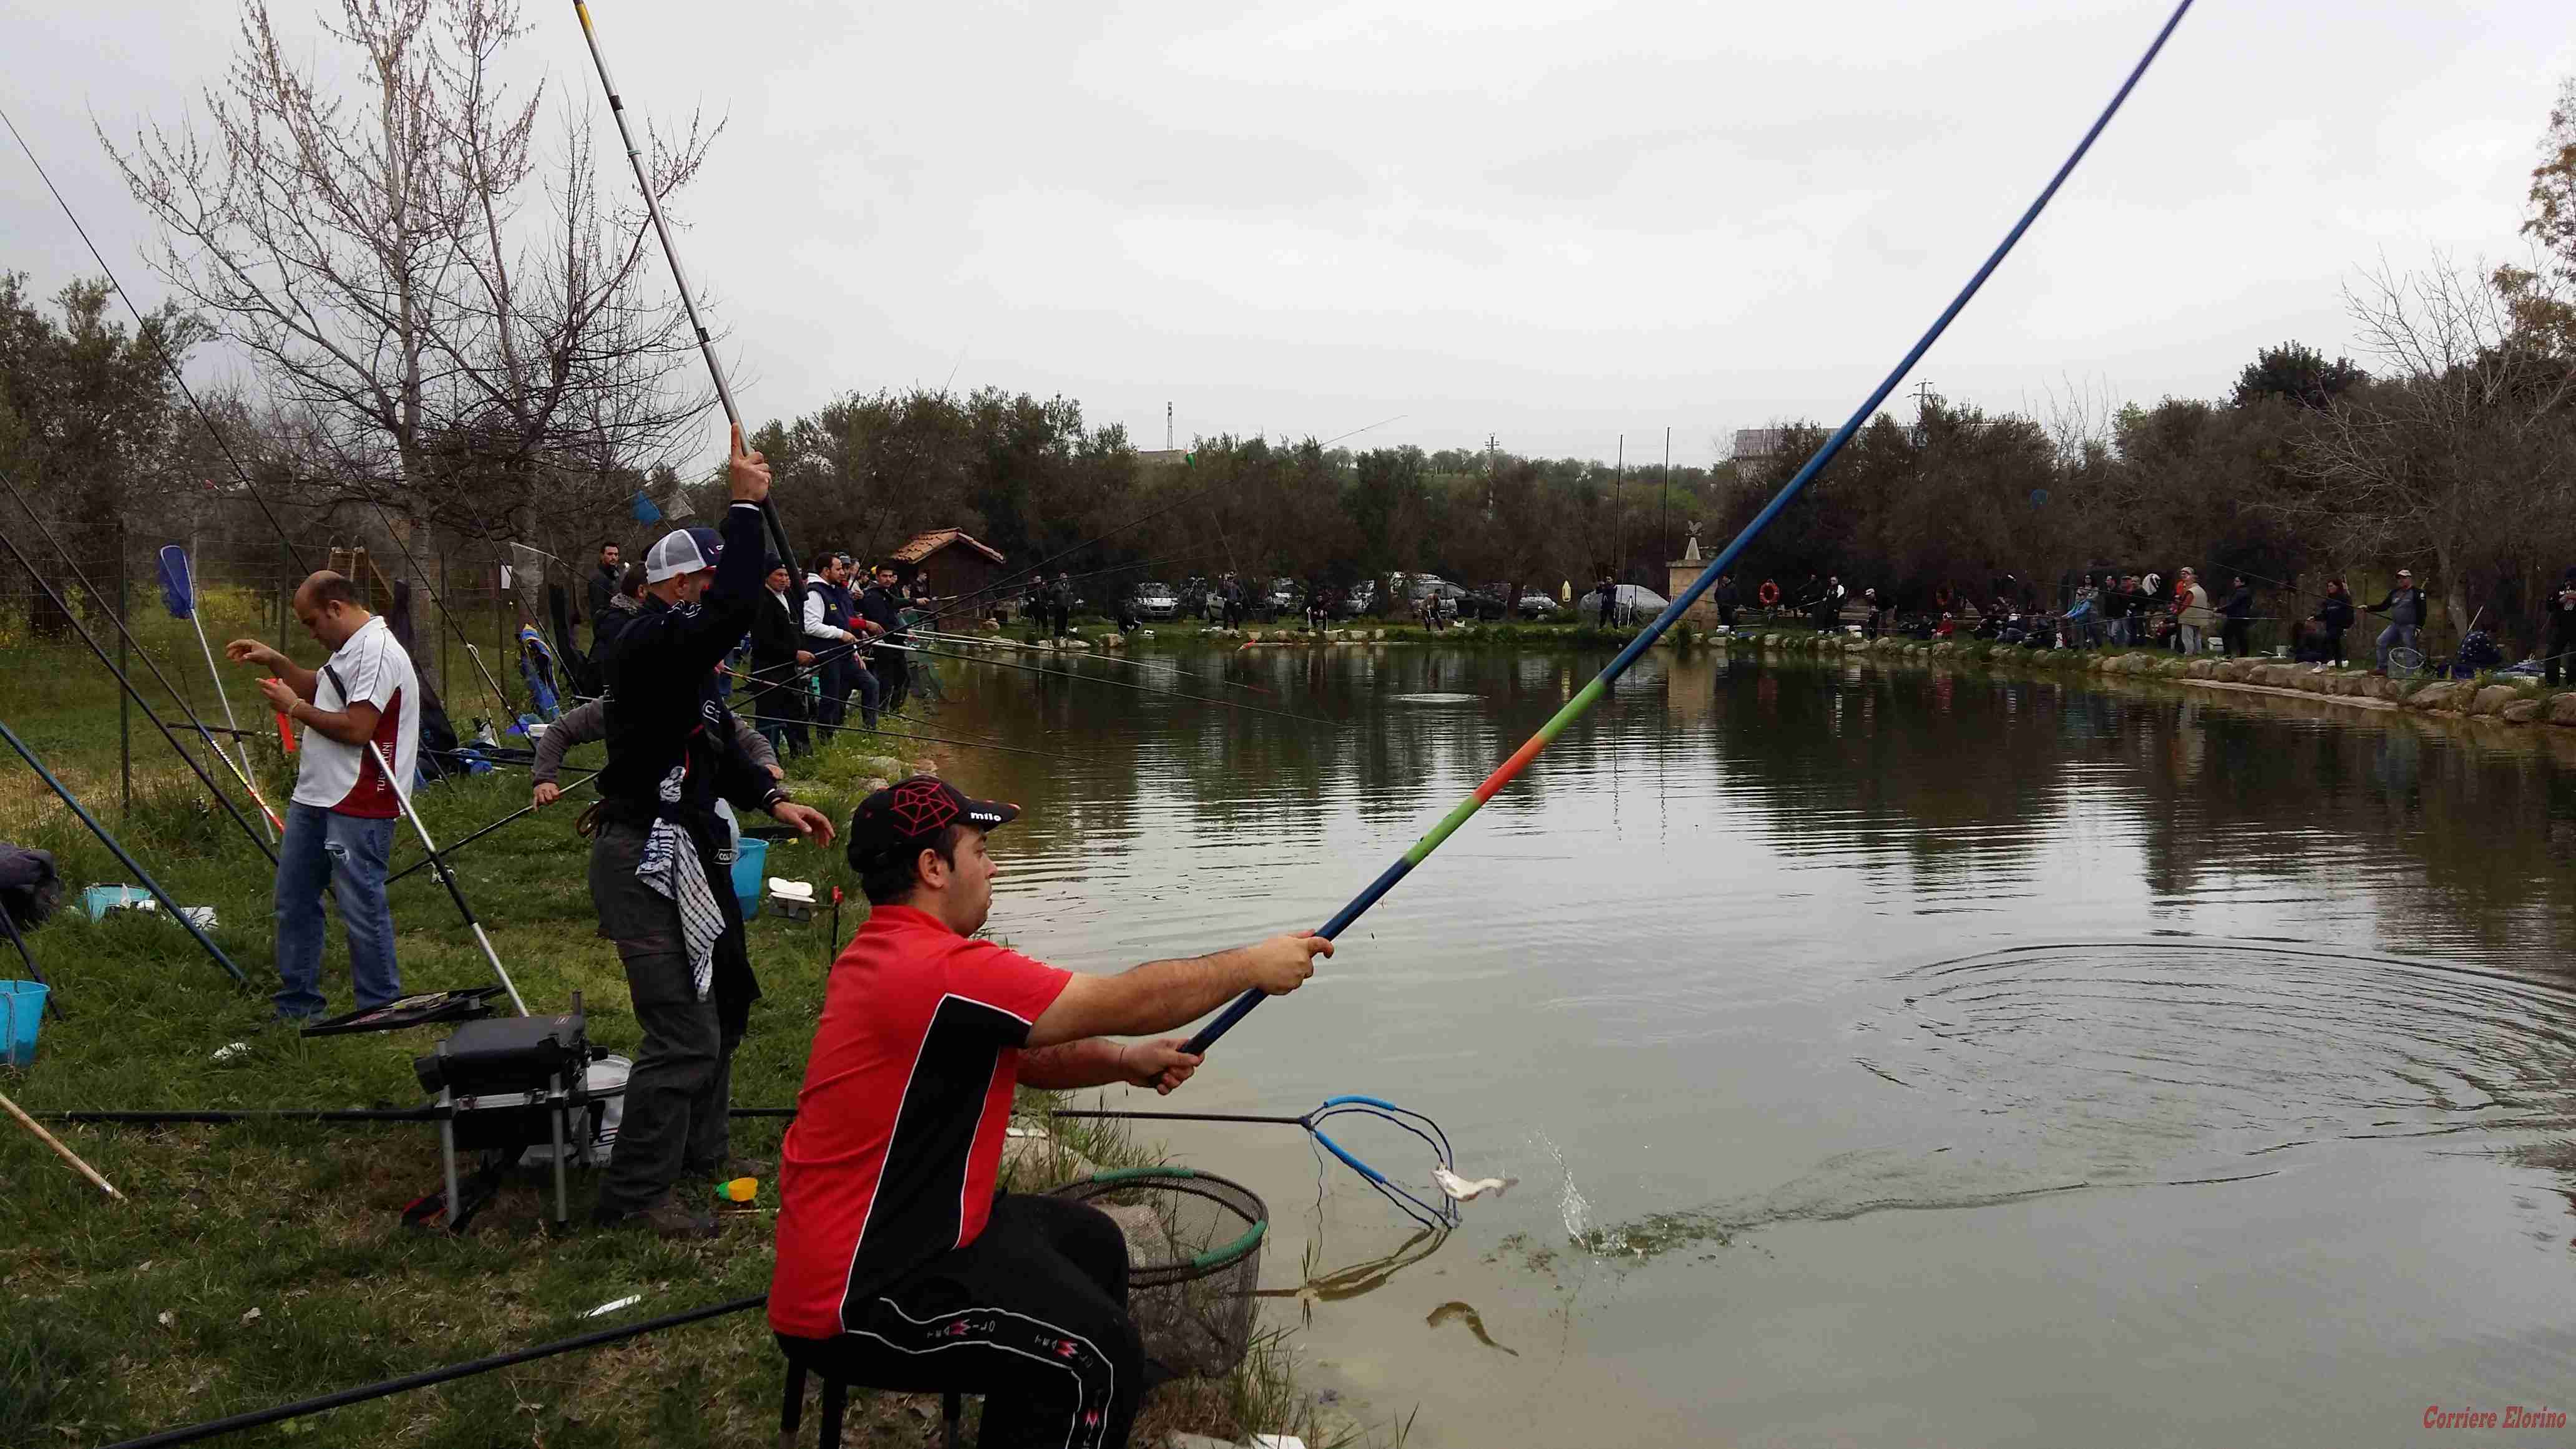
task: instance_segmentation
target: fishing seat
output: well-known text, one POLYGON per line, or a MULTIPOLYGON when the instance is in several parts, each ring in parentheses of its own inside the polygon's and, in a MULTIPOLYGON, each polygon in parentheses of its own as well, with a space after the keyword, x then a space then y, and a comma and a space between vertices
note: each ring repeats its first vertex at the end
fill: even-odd
MULTIPOLYGON (((801 1425, 808 1369, 790 1359, 787 1364, 778 1443, 781 1449, 795 1449, 801 1425)), ((825 1376, 821 1386, 821 1420, 817 1443, 818 1449, 839 1449, 845 1411, 848 1382, 825 1376)), ((958 1449, 963 1409, 961 1392, 952 1390, 942 1393, 942 1449, 958 1449)))

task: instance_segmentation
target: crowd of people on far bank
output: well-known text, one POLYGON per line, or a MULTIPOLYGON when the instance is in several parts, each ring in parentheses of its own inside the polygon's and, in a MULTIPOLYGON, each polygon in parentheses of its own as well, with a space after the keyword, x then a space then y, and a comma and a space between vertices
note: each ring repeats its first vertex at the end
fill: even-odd
MULTIPOLYGON (((864 728, 875 729, 881 713, 899 712, 913 691, 912 634, 933 609, 921 581, 905 582, 892 561, 865 568, 848 552, 834 551, 819 555, 805 577, 801 612, 793 603, 788 564, 773 555, 766 559, 764 608, 755 611, 750 631, 726 662, 727 681, 738 678, 748 687, 749 721, 777 754, 790 757, 812 749, 812 725, 825 733, 844 726, 855 697, 864 728)), ((642 613, 646 586, 645 564, 621 564, 618 544, 602 543, 587 589, 593 658, 600 657, 642 613)))
MULTIPOLYGON (((1722 624, 1733 628, 1748 609, 1760 609, 1766 618, 1803 617, 1820 630, 1856 625, 1866 637, 1897 635, 1918 639, 1976 639, 2031 647, 2165 649, 2185 654, 2251 655, 2254 624, 2275 616, 2260 614, 2256 588, 2245 575, 2230 573, 2218 589, 2187 565, 2168 578, 2160 572, 2087 572, 2067 585, 2059 608, 2044 609, 2037 585, 2009 574, 1998 575, 1984 601, 1944 584, 1931 592, 1928 610, 1899 610, 1869 587, 1854 595, 1837 576, 1811 574, 1793 591, 1767 579, 1749 592, 1731 577, 1720 577, 1712 593, 1722 624)), ((2386 674, 2393 651, 2418 649, 2429 614, 2429 597, 2410 570, 2400 569, 2384 599, 2360 604, 2342 578, 2331 578, 2305 614, 2290 622, 2289 656, 2300 662, 2346 665, 2355 650, 2354 630, 2365 614, 2380 626, 2369 645, 2375 672, 2386 674)), ((2563 633, 2570 649, 2576 649, 2576 569, 2571 569, 2552 620, 2566 619, 2563 633)), ((2563 630, 2553 622, 2548 682, 2556 684, 2565 652, 2557 646, 2563 630)))

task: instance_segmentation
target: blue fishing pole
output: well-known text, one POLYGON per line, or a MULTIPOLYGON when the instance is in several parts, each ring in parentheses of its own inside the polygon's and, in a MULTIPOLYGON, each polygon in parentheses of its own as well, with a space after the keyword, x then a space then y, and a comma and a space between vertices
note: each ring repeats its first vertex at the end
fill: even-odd
MULTIPOLYGON (((1773 498, 1678 597, 1534 735, 1318 931, 1322 937, 1335 939, 1398 883, 1530 763, 1554 739, 1606 695, 1611 685, 1705 594, 1740 555, 1825 468, 1895 390, 1989 278, 2047 206, 2146 73, 2191 6, 2192 0, 2181 0, 2104 109, 2032 203, 1962 289, 1900 361, 1773 498)), ((1243 994, 1189 1040, 1184 1050, 1202 1053, 1266 998, 1257 988, 1243 994)))

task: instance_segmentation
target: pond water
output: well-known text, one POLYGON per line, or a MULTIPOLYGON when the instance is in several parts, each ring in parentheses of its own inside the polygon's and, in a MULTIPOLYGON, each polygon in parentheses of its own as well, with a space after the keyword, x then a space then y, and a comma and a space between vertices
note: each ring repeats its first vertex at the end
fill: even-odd
MULTIPOLYGON (((1301 1325, 1303 1381, 1414 1421, 1410 1445, 2356 1443, 2416 1440, 2429 1409, 2567 1408, 2576 1391, 2576 1074, 2575 765, 2546 731, 2466 730, 2164 686, 2116 694, 2023 679, 1659 652, 1350 932, 1314 984, 1251 1015, 1182 1095, 1110 1093, 1111 1105, 1297 1114, 1338 1092, 1387 1096, 1444 1124, 1466 1175, 1520 1179, 1446 1236, 1425 1236, 1292 1127, 1150 1124, 1179 1160, 1240 1179, 1268 1198, 1276 1223, 1263 1274, 1273 1321, 1301 1325)), ((1323 922, 1591 676, 1601 658, 1348 646, 1053 662, 1149 693, 946 661, 946 726, 1047 748, 1047 759, 955 751, 965 780, 1028 810, 1006 833, 992 929, 1044 958, 1099 971, 1323 922), (1332 721, 1282 719, 1178 697, 1155 683, 1332 721)), ((1354 1128, 1349 1146, 1427 1191, 1429 1158, 1406 1137, 1354 1128)), ((2486 1438, 2565 1444, 2564 1430, 2486 1438)))

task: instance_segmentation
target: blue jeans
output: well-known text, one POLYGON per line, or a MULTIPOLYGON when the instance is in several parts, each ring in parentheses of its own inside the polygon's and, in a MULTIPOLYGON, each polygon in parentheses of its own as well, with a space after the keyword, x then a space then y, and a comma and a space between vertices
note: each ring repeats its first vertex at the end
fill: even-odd
POLYGON ((2391 623, 2379 636, 2376 645, 2376 666, 2383 673, 2387 669, 2392 648, 2402 647, 2411 649, 2415 647, 2419 630, 2417 625, 2391 623))
POLYGON ((358 1009, 370 1009, 400 998, 402 991, 395 955, 393 926, 386 889, 387 861, 397 821, 354 817, 299 802, 290 804, 275 880, 276 962, 283 986, 274 999, 280 1017, 296 1019, 320 1015, 327 1005, 318 983, 326 929, 322 900, 326 886, 335 894, 348 938, 352 982, 358 1009))

